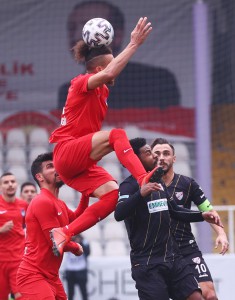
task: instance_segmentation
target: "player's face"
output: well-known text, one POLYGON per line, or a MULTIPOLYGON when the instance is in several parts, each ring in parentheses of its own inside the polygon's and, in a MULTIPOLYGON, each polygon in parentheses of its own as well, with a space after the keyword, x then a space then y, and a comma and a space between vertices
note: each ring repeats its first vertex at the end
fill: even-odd
POLYGON ((44 182, 48 185, 54 185, 55 187, 59 187, 63 185, 63 183, 61 179, 56 171, 54 166, 53 161, 46 161, 42 163, 42 170, 41 174, 44 182))
POLYGON ((173 168, 173 165, 175 161, 175 155, 173 155, 173 151, 171 147, 167 144, 156 144, 152 150, 154 156, 157 160, 157 164, 159 167, 161 166, 165 172, 166 173, 171 169, 173 168))
POLYGON ((30 202, 36 194, 37 192, 35 187, 31 185, 28 185, 24 186, 24 187, 21 193, 21 198, 29 203, 30 203, 30 202))
POLYGON ((75 45, 77 41, 82 39, 82 30, 86 22, 93 18, 97 17, 98 16, 105 19, 109 19, 109 8, 104 5, 100 5, 95 3, 86 5, 77 9, 70 14, 68 20, 67 27, 69 42, 69 47, 70 49, 75 46, 75 45))
POLYGON ((146 170, 147 171, 151 171, 155 166, 157 162, 156 161, 151 150, 151 147, 148 145, 144 145, 146 146, 141 147, 139 152, 140 154, 138 155, 143 165, 146 170))
POLYGON ((16 179, 14 175, 7 175, 3 177, 2 177, 0 181, 0 188, 2 195, 7 197, 11 197, 15 196, 18 185, 16 181, 16 179))

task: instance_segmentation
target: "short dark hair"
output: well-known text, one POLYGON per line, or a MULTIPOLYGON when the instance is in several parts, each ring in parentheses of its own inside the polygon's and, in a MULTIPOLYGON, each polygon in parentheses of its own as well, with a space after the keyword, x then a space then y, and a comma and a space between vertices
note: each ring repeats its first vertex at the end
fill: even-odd
POLYGON ((40 187, 38 180, 36 178, 36 174, 40 173, 42 170, 42 163, 46 161, 53 160, 53 154, 52 152, 49 152, 38 155, 37 157, 33 162, 31 166, 31 173, 34 179, 40 187))
POLYGON ((20 192, 22 192, 24 188, 24 187, 29 186, 33 186, 36 190, 36 185, 33 183, 28 181, 23 183, 22 183, 20 188, 20 192))
POLYGON ((13 173, 9 172, 4 172, 1 176, 0 178, 2 178, 6 176, 15 176, 13 173))
POLYGON ((145 138, 142 138, 139 137, 132 139, 129 141, 133 149, 134 152, 138 157, 140 153, 140 148, 141 148, 147 144, 147 142, 145 138))
POLYGON ((157 144, 163 145, 161 144, 168 144, 171 148, 173 152, 173 155, 175 155, 175 149, 173 145, 166 139, 162 138, 157 138, 152 142, 151 147, 152 150, 157 144))
POLYGON ((100 47, 89 47, 83 40, 79 40, 76 44, 72 49, 74 53, 74 57, 76 61, 81 62, 85 62, 86 64, 87 70, 92 69, 92 65, 90 61, 97 57, 98 56, 110 54, 112 54, 112 49, 108 46, 104 45, 100 47))

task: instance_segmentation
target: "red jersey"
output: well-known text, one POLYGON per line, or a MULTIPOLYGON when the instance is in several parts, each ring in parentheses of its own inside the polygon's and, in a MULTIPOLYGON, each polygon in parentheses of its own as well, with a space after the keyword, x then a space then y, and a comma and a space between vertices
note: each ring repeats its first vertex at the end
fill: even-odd
POLYGON ((56 257, 52 251, 52 243, 49 243, 48 238, 43 230, 48 230, 57 227, 62 227, 68 224, 75 219, 74 212, 68 209, 65 203, 54 196, 51 192, 46 189, 41 189, 41 193, 33 199, 29 205, 26 217, 26 238, 25 251, 20 266, 21 269, 25 269, 34 273, 41 273, 44 277, 49 278, 58 277, 58 271, 63 257, 56 257))
POLYGON ((12 220, 14 225, 12 229, 4 233, 0 233, 0 262, 19 261, 22 257, 24 249, 25 243, 25 234, 23 228, 27 207, 28 205, 26 201, 16 198, 14 202, 6 202, 0 194, 0 228, 5 223, 12 220))
POLYGON ((61 116, 61 123, 60 127, 55 130, 51 135, 49 141, 51 143, 55 143, 70 139, 71 138, 76 138, 95 132, 100 131, 101 127, 107 111, 107 100, 109 93, 108 87, 105 84, 92 90, 87 90, 87 83, 90 76, 95 74, 83 74, 74 78, 71 83, 68 93, 67 100, 61 116))

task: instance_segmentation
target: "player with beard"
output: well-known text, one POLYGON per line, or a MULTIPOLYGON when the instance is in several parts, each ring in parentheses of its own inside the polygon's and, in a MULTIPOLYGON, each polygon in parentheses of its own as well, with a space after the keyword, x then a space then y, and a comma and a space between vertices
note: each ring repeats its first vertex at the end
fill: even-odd
MULTIPOLYGON (((197 282, 191 269, 179 253, 178 247, 171 233, 170 227, 172 222, 170 217, 179 219, 186 222, 203 221, 204 219, 210 222, 219 222, 216 224, 222 225, 219 219, 212 213, 201 213, 178 207, 174 201, 168 201, 166 194, 161 185, 155 182, 148 183, 140 188, 137 182, 133 176, 130 176, 121 183, 118 203, 115 212, 115 218, 118 222, 124 220, 130 241, 131 253, 132 277, 136 282, 136 286, 140 300, 153 300, 157 299, 166 300, 170 298, 174 300, 197 300, 202 299, 197 282)), ((136 138, 129 141, 136 154, 140 159, 146 170, 150 171, 156 166, 156 160, 153 156, 151 149, 144 138, 136 138)))
MULTIPOLYGON (((152 149, 154 156, 158 161, 158 166, 162 167, 165 173, 162 179, 164 182, 169 195, 177 204, 186 208, 191 209, 192 202, 198 207, 201 212, 212 211, 218 215, 196 181, 192 178, 179 174, 175 174, 173 167, 176 160, 175 151, 174 147, 166 139, 158 138, 152 143, 152 149)), ((217 298, 211 274, 192 233, 190 223, 177 220, 173 220, 172 225, 172 232, 177 242, 181 252, 185 259, 192 267, 195 276, 202 290, 202 293, 205 300, 217 300, 217 298)), ((215 247, 217 248, 220 243, 221 249, 220 253, 223 254, 228 250, 229 243, 224 229, 214 224, 210 224, 217 234, 216 243, 215 247)))
POLYGON ((12 173, 8 172, 1 175, 0 180, 0 193, 1 191, 0 200, 0 300, 8 300, 8 295, 12 292, 14 295, 15 299, 22 299, 22 298, 16 285, 16 275, 19 264, 23 254, 25 241, 25 236, 23 228, 25 220, 25 215, 28 204, 23 200, 17 198, 16 193, 18 184, 15 177, 12 173))
MULTIPOLYGON (((71 211, 62 200, 58 199, 59 189, 63 184, 53 165, 53 156, 51 152, 39 155, 32 164, 31 168, 31 172, 34 179, 40 187, 40 193, 32 199, 28 208, 26 219, 26 238, 25 251, 17 273, 17 283, 19 290, 24 298, 28 300, 36 299, 61 300, 66 300, 67 298, 59 276, 59 270, 63 256, 57 257, 52 254, 52 244, 49 231, 54 227, 64 226, 68 224, 80 215, 88 205, 88 198, 83 197, 80 202, 79 206, 75 212, 71 211)), ((63 251, 69 251, 78 256, 83 253, 82 247, 77 243, 69 241, 63 251)))

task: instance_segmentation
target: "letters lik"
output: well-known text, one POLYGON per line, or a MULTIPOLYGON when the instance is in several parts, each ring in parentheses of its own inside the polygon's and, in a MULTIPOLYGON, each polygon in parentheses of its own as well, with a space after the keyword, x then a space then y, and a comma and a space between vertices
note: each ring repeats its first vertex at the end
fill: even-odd
POLYGON ((0 63, 0 75, 3 76, 9 76, 28 75, 33 76, 34 74, 33 64, 31 63, 25 64, 27 63, 19 63, 17 60, 10 65, 8 65, 4 63, 0 63))

